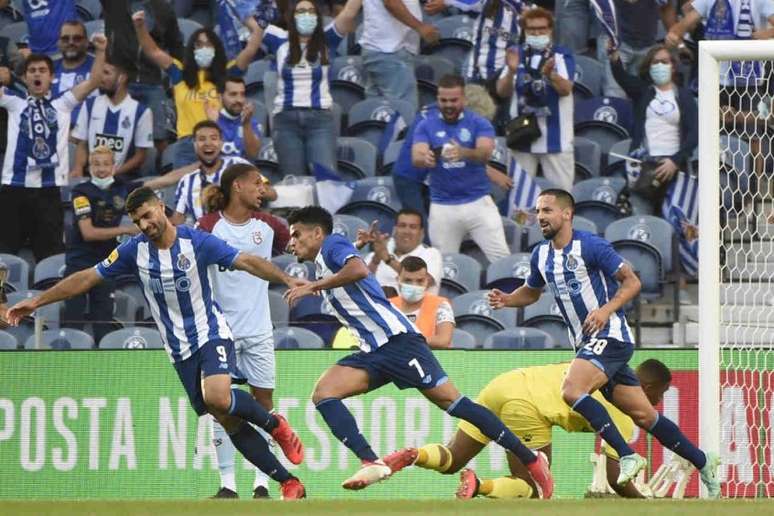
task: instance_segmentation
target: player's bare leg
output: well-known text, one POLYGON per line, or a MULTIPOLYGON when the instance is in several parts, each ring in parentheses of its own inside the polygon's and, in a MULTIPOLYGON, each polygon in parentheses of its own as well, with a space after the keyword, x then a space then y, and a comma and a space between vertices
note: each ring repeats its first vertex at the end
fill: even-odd
MULTIPOLYGON (((711 498, 717 498, 720 494, 720 487, 717 472, 719 461, 718 455, 711 453, 706 454, 692 443, 672 421, 657 412, 652 406, 640 386, 616 385, 613 391, 613 403, 626 414, 630 416, 635 423, 658 439, 661 444, 693 464, 700 472, 702 481, 705 485, 711 498)), ((624 464, 622 460, 620 467, 623 473, 624 464)), ((619 485, 621 479, 619 475, 619 485)))
POLYGON ((378 458, 365 438, 360 431, 354 418, 342 401, 348 397, 368 392, 370 385, 370 378, 365 370, 346 366, 334 365, 324 372, 315 386, 312 399, 317 409, 336 438, 356 454, 361 461, 362 467, 341 485, 346 489, 358 490, 385 479, 391 474, 391 470, 378 458))
POLYGON ((487 437, 503 447, 521 461, 526 467, 539 487, 542 497, 551 498, 553 491, 553 479, 547 462, 543 457, 532 452, 488 409, 474 402, 462 395, 450 380, 449 381, 433 388, 421 390, 422 394, 428 399, 451 415, 469 422, 476 427, 487 437))

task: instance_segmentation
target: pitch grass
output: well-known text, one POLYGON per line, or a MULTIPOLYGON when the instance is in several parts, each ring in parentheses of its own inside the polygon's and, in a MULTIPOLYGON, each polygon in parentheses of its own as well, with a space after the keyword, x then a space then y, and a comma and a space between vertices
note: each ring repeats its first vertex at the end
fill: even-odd
POLYGON ((566 515, 621 516, 639 516, 643 515, 666 516, 676 515, 683 516, 761 516, 774 513, 774 502, 765 500, 748 501, 744 500, 701 501, 697 500, 624 500, 620 499, 528 501, 507 501, 478 499, 466 502, 452 500, 424 501, 345 501, 307 500, 295 502, 239 500, 195 501, 0 501, 0 514, 9 516, 44 515, 108 515, 112 516, 145 515, 183 516, 252 515, 260 514, 279 515, 359 515, 363 514, 386 515, 460 515, 511 516, 518 514, 542 516, 566 515))

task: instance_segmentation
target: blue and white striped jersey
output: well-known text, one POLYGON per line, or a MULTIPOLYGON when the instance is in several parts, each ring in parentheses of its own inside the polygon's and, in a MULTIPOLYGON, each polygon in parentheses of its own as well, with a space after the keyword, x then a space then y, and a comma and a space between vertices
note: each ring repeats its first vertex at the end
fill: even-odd
POLYGON ((209 184, 219 184, 222 173, 231 165, 239 163, 250 163, 247 161, 237 156, 227 157, 221 156, 221 165, 213 175, 205 175, 200 168, 184 176, 178 183, 175 195, 175 210, 185 216, 187 220, 193 223, 204 215, 204 209, 201 202, 201 191, 209 184))
MULTIPOLYGON (((85 61, 79 66, 73 69, 66 69, 61 58, 54 61, 54 78, 52 82, 51 89, 52 95, 56 97, 71 89, 75 86, 88 79, 95 59, 93 55, 88 54, 85 61)), ((73 110, 71 118, 71 126, 77 122, 81 104, 73 110)), ((90 93, 89 97, 95 97, 100 93, 96 90, 90 93)))
MULTIPOLYGON (((329 303, 340 322, 354 331, 359 339, 361 349, 365 352, 374 351, 386 343, 392 336, 403 333, 420 333, 409 319, 390 303, 384 294, 381 287, 373 275, 369 273, 366 278, 351 284, 323 291, 324 298, 329 303)), ((349 259, 362 259, 353 245, 343 235, 331 234, 324 239, 321 249, 315 260, 317 280, 336 274, 349 259)))
POLYGON ((178 226, 176 238, 170 249, 159 249, 142 234, 129 239, 114 250, 106 259, 95 266, 97 273, 104 279, 110 280, 121 276, 132 275, 138 278, 152 314, 172 362, 180 362, 188 358, 209 341, 219 339, 232 339, 232 333, 220 308, 214 300, 210 265, 216 264, 225 268, 231 267, 239 252, 220 239, 208 233, 184 226, 178 226))
MULTIPOLYGON (((318 62, 311 63, 306 60, 304 49, 299 63, 293 66, 287 64, 289 53, 288 32, 271 24, 266 30, 263 40, 264 50, 275 56, 275 61, 277 72, 277 92, 274 102, 273 112, 276 113, 286 109, 301 108, 330 109, 333 102, 330 92, 329 83, 329 65, 322 65, 318 62)), ((335 56, 337 47, 343 38, 336 30, 335 22, 331 22, 325 29, 325 36, 328 49, 328 57, 330 63, 335 56)))
POLYGON ((71 136, 77 140, 87 141, 90 153, 97 146, 106 146, 114 152, 114 161, 117 166, 123 165, 127 159, 133 155, 136 147, 147 148, 153 147, 153 116, 151 110, 128 95, 118 105, 114 105, 107 95, 100 96, 86 99, 81 108, 76 125, 72 131, 71 136))
MULTIPOLYGON (((241 116, 231 116, 225 109, 221 109, 217 122, 222 134, 223 146, 221 152, 221 156, 235 156, 247 159, 255 157, 245 155, 244 140, 244 129, 241 116)), ((263 127, 254 116, 251 119, 251 126, 253 131, 259 139, 262 138, 263 127)))
POLYGON ((47 98, 45 113, 43 117, 36 113, 33 104, 35 100, 31 97, 23 98, 12 94, 10 90, 4 89, 0 99, 0 108, 6 108, 8 115, 7 145, 2 170, 2 185, 34 188, 64 186, 68 183, 69 165, 68 136, 70 128, 71 111, 79 104, 70 91, 58 97, 52 96, 47 98))
MULTIPOLYGON (((560 250, 555 249, 550 241, 544 241, 534 248, 531 258, 531 271, 526 283, 529 287, 539 289, 547 285, 553 294, 568 328, 570 339, 576 349, 580 346, 584 338, 582 326, 589 313, 605 304, 614 297, 618 289, 618 283, 614 276, 624 263, 608 241, 591 233, 574 230, 570 244, 560 250)), ((633 336, 622 309, 611 316, 605 327, 594 335, 597 338, 610 338, 629 343, 633 343, 633 336)))

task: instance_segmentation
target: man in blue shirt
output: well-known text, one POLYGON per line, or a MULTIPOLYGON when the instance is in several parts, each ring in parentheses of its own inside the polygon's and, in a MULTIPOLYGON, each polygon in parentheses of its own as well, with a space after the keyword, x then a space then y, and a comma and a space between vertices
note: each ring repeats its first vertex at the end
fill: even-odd
POLYGON ((304 486, 284 468, 270 450, 266 441, 249 423, 259 426, 272 435, 291 463, 298 464, 303 461, 303 446, 283 416, 268 413, 247 391, 231 388, 232 373, 236 373, 233 336, 224 316, 214 299, 208 271, 210 264, 241 270, 261 278, 293 287, 307 282, 290 277, 267 260, 235 249, 211 234, 184 226, 175 227, 165 215, 164 205, 151 188, 143 187, 133 191, 126 200, 126 210, 142 233, 119 246, 104 260, 95 266, 71 275, 37 296, 19 303, 9 309, 7 316, 9 323, 14 325, 40 307, 86 293, 103 281, 127 275, 134 275, 140 282, 162 339, 194 410, 200 416, 209 412, 222 424, 237 449, 252 463, 281 484, 283 499, 305 498, 304 486))
POLYGON ((713 452, 704 452, 696 447, 670 419, 659 414, 648 400, 636 375, 628 364, 634 349, 632 334, 622 308, 637 296, 640 290, 640 282, 632 269, 606 240, 587 232, 573 230, 572 224, 575 208, 574 199, 568 192, 558 189, 546 189, 537 198, 537 217, 545 240, 533 249, 531 261, 531 272, 525 284, 508 295, 496 289, 489 293, 491 308, 522 307, 535 303, 540 297, 545 286, 550 288, 568 328, 576 354, 562 385, 562 398, 572 409, 582 415, 620 458, 619 486, 627 484, 646 466, 646 460, 632 450, 611 419, 605 407, 590 395, 598 389, 614 405, 630 417, 637 425, 657 438, 660 443, 693 464, 698 470, 711 498, 720 497, 720 485, 718 477, 719 456, 713 452))
POLYGON ((471 110, 465 108, 464 78, 454 75, 446 75, 439 80, 437 102, 439 110, 435 113, 431 112, 415 129, 412 147, 412 163, 415 167, 429 169, 430 181, 430 195, 429 232, 431 243, 445 254, 458 252, 465 236, 469 234, 491 263, 510 254, 506 241, 502 221, 496 205, 489 194, 491 185, 486 171, 486 165, 495 147, 495 132, 490 122, 471 110))
POLYGON ((341 485, 347 489, 358 490, 385 479, 414 462, 417 456, 415 449, 397 451, 380 460, 359 430, 353 416, 342 402, 345 398, 374 390, 393 382, 399 389, 416 388, 429 400, 452 416, 466 420, 509 451, 526 466, 545 498, 551 498, 553 483, 545 456, 534 454, 488 410, 461 394, 453 384, 413 323, 385 297, 380 286, 352 243, 342 235, 332 234, 333 218, 324 208, 309 206, 292 212, 288 219, 291 235, 290 246, 297 258, 315 262, 317 281, 289 289, 284 295, 291 306, 303 296, 322 294, 341 323, 349 327, 358 340, 361 351, 343 358, 325 372, 318 381, 311 399, 334 435, 360 458, 363 467, 341 485))
MULTIPOLYGON (((87 53, 89 43, 86 29, 83 23, 77 20, 68 20, 62 25, 59 38, 59 50, 62 56, 54 61, 54 80, 52 84, 52 93, 55 97, 72 88, 89 78, 95 57, 87 53)), ((75 125, 80 109, 80 105, 73 110, 71 117, 71 125, 75 125)), ((96 91, 91 95, 96 97, 96 91)))
POLYGON ((244 79, 240 77, 228 77, 224 84, 224 90, 220 95, 222 107, 219 111, 208 109, 208 118, 216 122, 221 129, 223 144, 221 154, 228 157, 235 156, 249 160, 257 159, 261 145, 261 125, 254 117, 255 105, 246 98, 246 89, 244 79))
POLYGON ((60 35, 60 28, 65 21, 77 19, 76 0, 23 0, 23 7, 24 18, 28 27, 30 51, 35 54, 43 54, 50 55, 57 52, 57 40, 60 35))

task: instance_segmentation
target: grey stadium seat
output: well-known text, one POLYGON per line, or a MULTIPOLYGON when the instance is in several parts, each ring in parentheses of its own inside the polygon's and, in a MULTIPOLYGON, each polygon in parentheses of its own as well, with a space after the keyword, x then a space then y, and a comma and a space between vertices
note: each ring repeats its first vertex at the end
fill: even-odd
POLYGON ((523 320, 518 326, 536 328, 546 332, 551 336, 552 342, 555 347, 566 347, 571 344, 567 327, 560 310, 552 294, 548 292, 544 292, 536 303, 527 306, 523 308, 523 320))
POLYGON ((446 284, 459 293, 469 292, 478 290, 480 285, 481 265, 474 259, 467 255, 452 253, 443 256, 443 274, 442 283, 446 284))
POLYGON ((36 264, 33 275, 33 288, 41 290, 44 290, 52 286, 64 277, 65 265, 65 253, 60 253, 47 257, 36 264))
POLYGON ((281 294, 270 289, 268 292, 271 318, 273 325, 275 328, 287 326, 289 318, 289 312, 290 310, 288 305, 281 294))
POLYGON ((333 215, 333 233, 342 235, 350 241, 354 241, 357 237, 357 231, 360 229, 368 231, 370 222, 367 222, 357 216, 344 214, 333 215))
POLYGON ((490 335, 484 342, 483 349, 544 349, 552 347, 551 337, 546 332, 533 328, 510 328, 490 335))
POLYGON ((6 279, 6 292, 27 290, 29 287, 29 273, 30 267, 26 260, 15 255, 0 253, 0 267, 5 267, 9 273, 6 279))
POLYGON ((470 314, 486 316, 496 320, 502 324, 504 328, 515 327, 517 318, 517 308, 504 308, 497 310, 492 309, 489 305, 488 300, 488 290, 478 290, 458 296, 451 300, 452 307, 454 311, 455 317, 459 317, 470 314))
MULTIPOLYGON (((54 330, 43 330, 41 337, 41 349, 69 350, 72 349, 94 349, 94 341, 92 336, 85 332, 80 330, 68 328, 62 328, 54 330)), ((27 340, 25 344, 25 349, 31 349, 35 348, 35 335, 31 335, 27 340)))
POLYGON ((320 336, 308 330, 296 327, 276 328, 273 333, 275 349, 322 349, 325 347, 324 342, 320 336))
POLYGON ((113 331, 107 334, 99 341, 99 349, 130 349, 134 350, 145 349, 163 349, 163 343, 161 335, 155 328, 139 327, 134 327, 113 331))
POLYGON ((673 272, 672 242, 674 237, 674 230, 672 225, 662 218, 648 215, 640 215, 623 218, 611 224, 605 231, 605 239, 611 242, 615 242, 631 240, 648 243, 659 251, 665 272, 673 272))
POLYGON ((530 272, 530 253, 516 253, 497 260, 488 267, 486 273, 486 280, 487 288, 496 288, 508 292, 513 290, 525 282, 530 272))
POLYGON ((0 330, 0 350, 13 350, 18 349, 18 342, 16 337, 12 334, 2 330, 0 330))
POLYGON ((477 343, 475 337, 470 333, 464 330, 455 327, 453 331, 451 349, 474 349, 477 347, 477 343))

